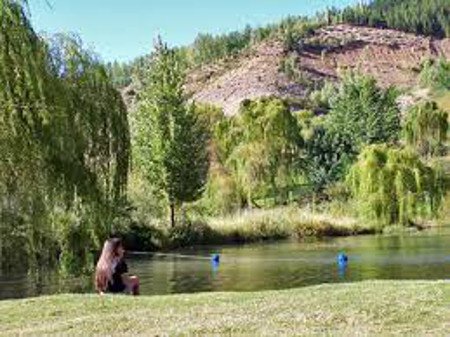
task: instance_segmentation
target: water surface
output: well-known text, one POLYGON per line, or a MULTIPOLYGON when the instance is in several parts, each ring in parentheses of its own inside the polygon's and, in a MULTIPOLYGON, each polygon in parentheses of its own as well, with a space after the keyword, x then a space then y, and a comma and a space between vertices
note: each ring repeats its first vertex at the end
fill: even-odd
MULTIPOLYGON (((425 279, 429 280, 450 279, 450 227, 421 233, 399 236, 368 236, 324 239, 307 242, 286 242, 232 246, 204 247, 181 250, 167 256, 153 255, 127 256, 130 272, 137 274, 141 280, 141 291, 144 295, 214 291, 252 291, 274 289, 284 289, 324 283, 351 282, 372 279, 425 279), (345 252, 349 258, 348 268, 339 268, 336 257, 341 252, 345 252), (221 261, 218 266, 211 263, 210 256, 214 253, 220 254, 221 261)), ((47 271, 37 275, 0 275, 0 299, 24 297, 65 292, 92 292, 92 278, 61 280, 55 271, 47 271)))

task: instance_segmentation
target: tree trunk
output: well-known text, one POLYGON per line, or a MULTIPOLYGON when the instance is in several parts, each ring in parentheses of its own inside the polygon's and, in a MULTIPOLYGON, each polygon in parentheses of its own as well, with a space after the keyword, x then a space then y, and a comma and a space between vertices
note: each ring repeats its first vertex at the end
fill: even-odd
POLYGON ((174 203, 170 203, 170 216, 171 224, 171 228, 174 228, 175 226, 175 205, 174 203))

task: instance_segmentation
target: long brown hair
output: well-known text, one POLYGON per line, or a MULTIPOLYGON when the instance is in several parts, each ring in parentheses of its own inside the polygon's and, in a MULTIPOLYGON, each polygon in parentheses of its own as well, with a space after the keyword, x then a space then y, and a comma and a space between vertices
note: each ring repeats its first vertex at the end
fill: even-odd
POLYGON ((105 241, 102 251, 101 255, 97 263, 95 277, 95 287, 98 292, 103 292, 107 290, 108 283, 111 279, 113 271, 112 268, 113 261, 118 255, 118 250, 122 245, 121 239, 117 238, 112 238, 105 241))

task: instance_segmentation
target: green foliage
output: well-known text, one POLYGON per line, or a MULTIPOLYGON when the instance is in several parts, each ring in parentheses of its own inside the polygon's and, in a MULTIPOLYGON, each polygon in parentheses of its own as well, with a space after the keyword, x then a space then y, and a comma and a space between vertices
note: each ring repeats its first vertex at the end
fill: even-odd
POLYGON ((215 37, 210 34, 199 34, 196 38, 192 46, 193 62, 195 64, 205 64, 225 57, 229 57, 237 55, 241 51, 249 46, 255 37, 253 31, 248 25, 242 33, 237 31, 215 37))
POLYGON ((240 209, 242 201, 239 187, 236 183, 232 175, 218 162, 214 162, 211 167, 209 174, 204 196, 200 203, 201 210, 203 215, 222 215, 231 213, 240 209))
POLYGON ((204 189, 209 165, 209 161, 207 148, 209 135, 208 129, 198 113, 195 104, 187 105, 187 99, 183 93, 184 75, 184 65, 178 54, 159 41, 156 47, 157 52, 153 61, 150 74, 140 107, 133 119, 134 145, 134 157, 138 168, 145 176, 150 184, 155 185, 167 198, 171 211, 171 222, 173 227, 175 222, 175 208, 179 206, 184 202, 191 202, 197 200, 201 195, 204 189))
POLYGON ((306 17, 289 16, 281 21, 280 23, 257 28, 252 28, 248 26, 241 32, 237 31, 226 34, 215 36, 208 34, 199 34, 195 40, 192 46, 188 48, 190 52, 186 55, 192 55, 190 63, 195 66, 212 63, 224 58, 233 57, 255 45, 265 40, 276 37, 283 41, 286 50, 292 51, 296 49, 300 40, 313 34, 316 28, 320 27, 321 23, 306 17))
POLYGON ((131 83, 132 79, 132 75, 131 71, 132 69, 128 64, 124 63, 120 63, 116 61, 107 64, 106 67, 109 76, 113 81, 114 86, 118 88, 122 88, 127 86, 131 83))
POLYGON ((359 157, 357 162, 351 169, 347 177, 348 185, 352 194, 359 206, 360 213, 367 218, 375 220, 384 225, 395 224, 407 224, 418 217, 436 217, 443 198, 444 192, 443 176, 440 170, 427 167, 414 152, 407 150, 392 148, 382 144, 367 146, 359 157))
MULTIPOLYGON (((192 45, 177 49, 177 51, 190 67, 196 67, 216 62, 220 60, 233 58, 261 42, 271 39, 280 39, 287 51, 300 51, 302 45, 301 40, 312 35, 314 31, 324 25, 335 23, 345 23, 382 28, 390 28, 423 35, 438 37, 450 37, 450 8, 448 0, 375 0, 366 5, 349 6, 342 10, 330 8, 324 13, 319 13, 313 17, 295 16, 289 16, 278 23, 255 28, 246 25, 245 29, 215 36, 201 33, 197 37, 192 45)), ((140 57, 129 64, 117 65, 111 65, 111 72, 114 76, 114 82, 125 85, 130 82, 133 77, 143 78, 148 68, 148 59, 152 59, 152 55, 140 57)))
POLYGON ((320 90, 313 91, 310 96, 310 99, 312 103, 314 108, 319 111, 326 111, 330 110, 333 99, 337 96, 338 92, 338 88, 336 84, 326 81, 320 90))
POLYGON ((232 177, 246 205, 254 205, 256 198, 262 198, 272 195, 280 196, 283 201, 287 199, 286 192, 288 187, 295 185, 301 168, 300 161, 300 155, 302 144, 300 129, 297 119, 290 110, 286 102, 276 98, 265 98, 255 101, 247 101, 243 103, 239 114, 223 121, 217 125, 215 133, 219 161, 224 165, 232 177))
POLYGON ((450 36, 450 8, 448 0, 375 0, 370 1, 368 5, 348 7, 341 11, 335 11, 332 14, 334 21, 374 27, 395 29, 422 35, 426 35, 441 38, 450 36))
POLYGON ((163 242, 167 240, 163 232, 159 228, 143 223, 132 223, 122 232, 118 233, 122 239, 124 246, 130 251, 153 251, 161 248, 163 242))
MULTIPOLYGON (((314 29, 318 28, 323 24, 323 20, 311 19, 304 17, 300 17, 290 16, 278 23, 256 28, 246 26, 244 30, 217 35, 200 33, 191 45, 173 49, 177 55, 190 69, 210 64, 224 60, 231 61, 241 54, 249 51, 254 46, 264 41, 271 39, 278 39, 282 41, 286 50, 293 51, 298 48, 300 40, 311 35, 314 31, 314 29)), ((151 67, 150 65, 155 56, 155 51, 149 55, 140 57, 127 64, 114 64, 108 66, 113 77, 114 81, 118 86, 125 86, 131 82, 138 86, 145 82, 151 67)))
POLYGON ((450 90, 450 62, 442 58, 438 60, 428 60, 424 62, 420 75, 421 82, 424 86, 438 90, 450 90))
POLYGON ((445 148, 445 143, 447 139, 447 134, 449 125, 448 120, 448 113, 442 110, 440 110, 435 102, 427 102, 418 105, 412 108, 407 115, 404 127, 404 134, 407 144, 417 150, 420 155, 425 156, 441 155, 444 154, 445 148))
POLYGON ((314 20, 307 17, 301 17, 289 16, 282 20, 279 25, 276 25, 275 32, 276 36, 282 40, 284 45, 285 50, 290 51, 295 51, 301 48, 301 40, 311 36, 314 34, 314 31, 322 26, 324 22, 319 20, 319 21, 314 20))
POLYGON ((301 69, 299 64, 300 60, 299 56, 297 52, 292 52, 283 59, 280 65, 280 71, 284 73, 290 80, 302 85, 307 86, 312 86, 311 81, 305 73, 301 69))
POLYGON ((306 140, 306 144, 305 148, 306 152, 305 161, 307 168, 306 172, 310 183, 314 191, 318 192, 330 184, 339 180, 344 177, 357 152, 350 140, 339 133, 329 131, 321 124, 312 127, 312 133, 306 140))
POLYGON ((25 267, 36 266, 55 261, 61 251, 63 264, 79 264, 66 257, 70 255, 85 261, 98 240, 105 237, 109 231, 109 221, 115 217, 115 205, 123 198, 127 181, 129 153, 129 136, 126 110, 119 93, 114 89, 104 68, 93 55, 83 50, 80 42, 72 37, 58 36, 46 43, 36 35, 31 26, 22 2, 2 0, 0 4, 0 130, 0 189, 1 193, 0 214, 0 264, 6 268, 15 264, 25 267), (76 239, 79 233, 83 238, 87 232, 93 234, 88 241, 82 243, 76 239), (77 212, 78 207, 82 207, 84 212, 77 212))
POLYGON ((203 244, 211 244, 216 242, 221 243, 219 233, 214 232, 207 224, 201 221, 195 221, 187 220, 182 224, 178 226, 170 228, 167 235, 168 242, 168 246, 172 249, 182 247, 186 247, 203 244))
POLYGON ((303 127, 302 134, 305 140, 305 171, 312 188, 315 192, 320 192, 327 186, 343 178, 346 174, 350 165, 363 147, 368 144, 386 142, 395 143, 399 137, 400 129, 400 114, 395 101, 397 93, 392 89, 384 90, 378 87, 374 79, 358 75, 348 75, 338 87, 330 83, 325 85, 321 90, 312 94, 313 105, 316 110, 320 112, 324 111, 329 112, 324 116, 314 117, 314 115, 302 113, 298 115, 299 121, 303 127))
POLYGON ((396 103, 397 93, 392 87, 386 90, 379 88, 373 78, 356 75, 349 75, 343 82, 336 97, 331 104, 331 110, 327 118, 327 127, 329 131, 350 142, 353 148, 359 151, 363 146, 367 144, 387 142, 392 143, 396 142, 399 136, 400 130, 400 114, 396 103))

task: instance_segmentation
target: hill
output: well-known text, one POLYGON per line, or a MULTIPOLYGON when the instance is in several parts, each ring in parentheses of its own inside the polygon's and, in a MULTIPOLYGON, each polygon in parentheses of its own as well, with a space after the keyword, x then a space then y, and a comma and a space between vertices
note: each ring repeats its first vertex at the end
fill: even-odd
POLYGON ((303 98, 311 89, 319 87, 324 81, 337 81, 346 70, 356 70, 375 77, 382 86, 394 85, 406 89, 416 86, 421 63, 428 58, 450 57, 450 39, 436 39, 388 29, 380 29, 340 24, 319 29, 310 37, 298 41, 293 49, 288 51, 280 40, 272 39, 261 43, 239 57, 232 65, 225 63, 204 66, 191 72, 188 77, 187 87, 196 101, 218 105, 222 107, 227 115, 235 114, 243 100, 272 95, 294 99, 303 98), (291 76, 282 70, 287 61, 291 72, 297 76, 291 76))

